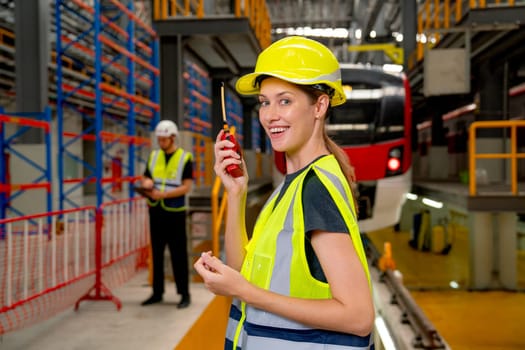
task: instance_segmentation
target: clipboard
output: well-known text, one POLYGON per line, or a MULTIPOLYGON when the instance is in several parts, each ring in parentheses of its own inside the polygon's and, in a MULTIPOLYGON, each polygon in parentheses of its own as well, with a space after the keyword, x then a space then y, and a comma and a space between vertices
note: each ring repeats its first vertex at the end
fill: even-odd
POLYGON ((151 188, 137 187, 133 187, 134 192, 138 193, 139 194, 144 197, 149 198, 150 198, 150 195, 153 189, 151 188))

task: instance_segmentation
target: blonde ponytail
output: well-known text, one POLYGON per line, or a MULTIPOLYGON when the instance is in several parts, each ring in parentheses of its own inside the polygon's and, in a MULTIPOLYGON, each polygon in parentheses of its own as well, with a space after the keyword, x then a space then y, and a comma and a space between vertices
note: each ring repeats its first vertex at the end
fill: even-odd
POLYGON ((353 167, 352 167, 349 159, 347 155, 341 147, 336 144, 333 140, 329 138, 325 132, 324 136, 324 141, 326 146, 330 153, 334 155, 339 164, 340 167, 348 182, 352 186, 356 181, 355 172, 353 167))
MULTIPOLYGON (((349 158, 342 148, 335 143, 327 134, 323 126, 323 137, 325 145, 329 152, 334 155, 343 173, 346 178, 352 192, 356 214, 358 211, 358 207, 357 203, 358 191, 354 169, 350 162, 349 158)), ((326 95, 331 98, 330 94, 326 92, 322 89, 320 90, 318 85, 314 86, 296 84, 296 86, 307 94, 310 98, 312 104, 315 104, 321 95, 326 95)), ((330 104, 324 116, 325 120, 328 119, 332 112, 330 104)))
POLYGON ((355 172, 353 167, 348 156, 340 146, 339 146, 331 139, 327 136, 326 131, 323 136, 325 144, 329 152, 334 155, 341 169, 347 180, 351 190, 354 202, 354 206, 357 214, 358 208, 357 199, 358 195, 355 172))

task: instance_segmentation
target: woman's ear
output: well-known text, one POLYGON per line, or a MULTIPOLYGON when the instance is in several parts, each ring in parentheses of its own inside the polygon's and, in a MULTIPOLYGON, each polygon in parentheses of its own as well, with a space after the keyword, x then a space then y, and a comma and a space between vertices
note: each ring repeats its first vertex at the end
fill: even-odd
POLYGON ((330 104, 330 99, 328 95, 324 94, 322 94, 322 95, 318 97, 316 104, 316 116, 320 117, 325 115, 327 111, 330 104))

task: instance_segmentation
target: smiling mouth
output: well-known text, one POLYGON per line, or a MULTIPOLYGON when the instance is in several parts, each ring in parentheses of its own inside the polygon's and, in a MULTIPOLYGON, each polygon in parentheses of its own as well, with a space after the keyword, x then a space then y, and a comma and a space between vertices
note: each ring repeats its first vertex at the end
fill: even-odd
POLYGON ((278 127, 274 128, 270 128, 270 133, 273 135, 280 134, 288 130, 288 128, 281 127, 278 127))

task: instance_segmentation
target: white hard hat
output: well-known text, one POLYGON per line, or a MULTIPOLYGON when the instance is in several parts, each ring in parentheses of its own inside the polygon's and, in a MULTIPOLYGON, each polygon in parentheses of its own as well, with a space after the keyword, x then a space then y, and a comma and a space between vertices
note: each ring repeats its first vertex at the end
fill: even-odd
POLYGON ((169 120, 163 120, 158 123, 158 124, 155 129, 155 136, 160 137, 168 137, 174 135, 178 135, 178 130, 177 126, 173 121, 169 120))

